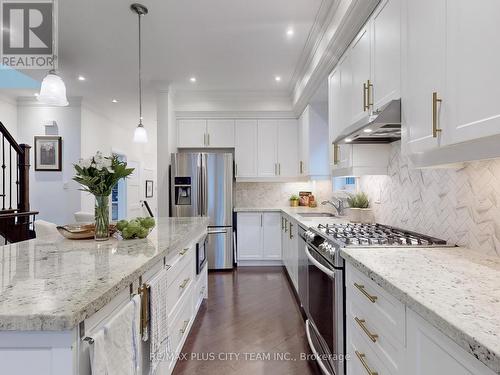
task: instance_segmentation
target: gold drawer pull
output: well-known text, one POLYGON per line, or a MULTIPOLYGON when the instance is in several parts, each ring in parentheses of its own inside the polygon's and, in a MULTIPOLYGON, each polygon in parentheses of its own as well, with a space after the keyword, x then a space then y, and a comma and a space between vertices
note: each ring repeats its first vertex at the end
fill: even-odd
POLYGON ((189 251, 189 248, 187 248, 183 249, 183 250, 179 252, 179 255, 183 256, 184 255, 189 251))
POLYGON ((183 326, 180 330, 180 333, 183 334, 186 332, 187 327, 189 323, 189 320, 185 321, 184 320, 183 326))
POLYGON ((377 296, 373 296, 368 293, 365 289, 364 285, 359 284, 355 283, 354 282, 354 286, 374 304, 378 297, 377 296))
POLYGON ((378 375, 378 372, 374 371, 372 371, 370 367, 368 365, 365 360, 366 355, 364 353, 360 353, 360 352, 356 350, 355 353, 361 363, 369 375, 378 375))
POLYGON ((432 126, 433 138, 437 138, 439 132, 440 134, 442 130, 438 125, 438 103, 442 103, 442 99, 438 98, 438 96, 437 92, 433 92, 432 97, 432 126))
POLYGON ((200 291, 200 295, 204 294, 205 290, 205 287, 202 287, 200 291))
POLYGON ((371 341, 375 343, 377 340, 379 335, 371 333, 365 325, 366 321, 364 319, 360 319, 357 317, 354 318, 357 323, 362 329, 370 339, 371 341))
POLYGON ((188 278, 184 280, 179 286, 179 288, 184 289, 189 282, 190 280, 190 278, 188 278))

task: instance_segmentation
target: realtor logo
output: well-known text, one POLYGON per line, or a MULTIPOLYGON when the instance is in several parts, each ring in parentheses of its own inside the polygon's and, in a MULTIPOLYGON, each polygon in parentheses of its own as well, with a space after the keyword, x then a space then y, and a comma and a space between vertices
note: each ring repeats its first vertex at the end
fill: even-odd
POLYGON ((28 2, 16 0, 1 0, 1 64, 7 66, 17 69, 45 69, 52 68, 53 64, 53 56, 57 53, 53 49, 57 45, 53 28, 53 17, 55 17, 54 5, 52 1, 34 1, 28 2))

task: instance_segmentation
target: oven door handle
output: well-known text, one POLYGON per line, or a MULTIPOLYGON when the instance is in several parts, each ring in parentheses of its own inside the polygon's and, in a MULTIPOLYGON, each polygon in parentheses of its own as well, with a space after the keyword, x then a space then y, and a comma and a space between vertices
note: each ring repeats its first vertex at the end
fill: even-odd
POLYGON ((334 278, 334 271, 329 270, 328 268, 324 266, 313 257, 310 252, 307 246, 306 245, 305 250, 306 256, 308 257, 309 261, 323 272, 329 276, 329 277, 334 278))
POLYGON ((330 375, 330 373, 326 367, 321 361, 321 357, 316 349, 313 344, 313 342, 311 336, 310 328, 310 324, 309 320, 306 320, 306 334, 309 345, 312 351, 315 358, 316 358, 316 362, 320 367, 324 375, 330 375))

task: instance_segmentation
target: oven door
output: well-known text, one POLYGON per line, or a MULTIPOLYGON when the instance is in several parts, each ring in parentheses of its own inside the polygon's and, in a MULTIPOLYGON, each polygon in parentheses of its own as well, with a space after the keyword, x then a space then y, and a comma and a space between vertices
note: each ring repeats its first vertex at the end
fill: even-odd
POLYGON ((335 268, 316 251, 313 245, 307 244, 305 251, 308 260, 309 318, 306 324, 306 328, 309 344, 323 373, 329 375, 333 374, 344 375, 344 355, 345 351, 344 340, 344 302, 343 279, 343 270, 335 268))

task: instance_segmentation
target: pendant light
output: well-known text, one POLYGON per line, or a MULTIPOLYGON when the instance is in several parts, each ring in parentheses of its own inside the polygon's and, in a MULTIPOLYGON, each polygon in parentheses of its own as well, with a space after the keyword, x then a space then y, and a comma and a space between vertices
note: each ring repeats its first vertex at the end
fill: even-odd
POLYGON ((141 30, 141 17, 148 13, 148 9, 142 4, 134 3, 130 7, 133 12, 137 13, 138 17, 138 26, 139 44, 138 55, 139 89, 139 123, 135 130, 134 135, 133 141, 136 143, 147 143, 148 141, 147 133, 142 123, 142 73, 141 69, 142 65, 141 57, 142 59, 141 30))
POLYGON ((54 106, 66 106, 69 104, 66 96, 66 88, 63 80, 57 73, 55 69, 55 62, 57 57, 55 54, 55 14, 54 10, 55 6, 55 0, 52 7, 52 29, 53 33, 52 48, 52 68, 44 78, 41 84, 39 95, 37 97, 38 101, 42 104, 54 106))

